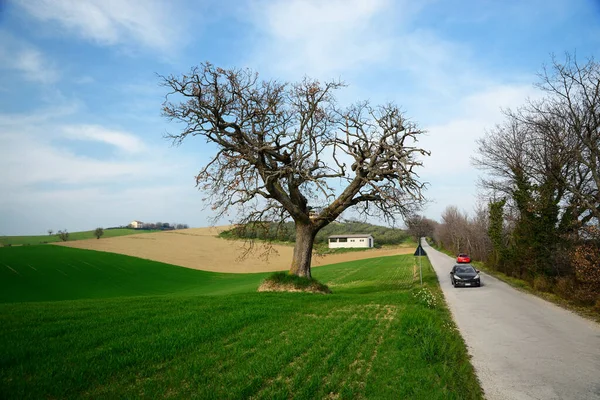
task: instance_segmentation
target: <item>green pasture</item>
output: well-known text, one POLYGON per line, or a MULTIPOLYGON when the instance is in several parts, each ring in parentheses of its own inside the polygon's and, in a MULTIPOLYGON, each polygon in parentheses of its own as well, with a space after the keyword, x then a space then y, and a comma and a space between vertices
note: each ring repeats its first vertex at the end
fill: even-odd
POLYGON ((200 399, 347 398, 474 399, 482 396, 462 340, 452 322, 429 264, 424 262, 424 290, 413 282, 413 256, 384 257, 313 268, 314 277, 331 287, 333 295, 297 293, 256 293, 256 288, 266 274, 220 274, 186 269, 120 255, 51 246, 0 248, 0 291, 3 297, 0 306, 0 399, 70 398, 196 398, 200 399))
POLYGON ((19 302, 69 300, 168 294, 208 295, 217 294, 228 294, 254 291, 266 274, 222 274, 185 268, 148 260, 111 253, 56 246, 20 246, 0 248, 0 302, 19 302))
MULTIPOLYGON (((60 242, 61 240, 56 234, 50 235, 24 236, 0 236, 0 245, 3 246, 26 245, 35 245, 47 243, 60 242)), ((105 229, 101 239, 105 238, 129 235, 136 234, 157 232, 157 230, 138 230, 126 228, 120 229, 105 229)), ((94 230, 89 231, 70 232, 68 241, 88 239, 95 239, 94 230)))

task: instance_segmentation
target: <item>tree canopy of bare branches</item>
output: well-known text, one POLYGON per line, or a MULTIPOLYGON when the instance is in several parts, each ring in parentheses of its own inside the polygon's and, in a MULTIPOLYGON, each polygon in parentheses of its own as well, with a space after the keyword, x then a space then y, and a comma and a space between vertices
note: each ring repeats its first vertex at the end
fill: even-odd
POLYGON ((421 215, 415 213, 406 217, 404 221, 407 227, 408 233, 417 241, 423 237, 433 237, 435 231, 438 224, 436 221, 427 218, 421 215))
POLYGON ((487 208, 480 205, 476 207, 474 215, 471 217, 466 213, 462 212, 455 206, 452 205, 445 208, 441 215, 441 223, 435 225, 434 239, 437 244, 451 251, 455 254, 464 253, 468 253, 473 260, 486 260, 491 250, 490 240, 487 233, 488 227, 487 208))
POLYGON ((517 110, 507 110, 505 122, 492 130, 483 138, 478 141, 478 157, 473 159, 474 165, 487 172, 489 176, 482 178, 482 186, 496 195, 506 196, 509 200, 518 198, 518 193, 527 190, 536 192, 532 200, 536 198, 562 206, 561 223, 564 229, 575 228, 583 225, 593 219, 600 222, 600 64, 591 59, 583 65, 567 54, 564 64, 553 58, 551 66, 543 68, 538 85, 545 95, 542 99, 528 102, 517 110))
POLYGON ((201 169, 196 178, 197 187, 208 194, 206 200, 215 212, 217 219, 235 209, 241 219, 239 223, 294 220, 296 225, 296 243, 290 273, 309 277, 313 242, 316 233, 350 207, 355 207, 360 213, 393 221, 419 207, 423 201, 424 183, 419 181, 416 168, 422 165, 421 157, 429 153, 417 146, 417 138, 423 131, 414 123, 407 119, 399 108, 392 104, 373 107, 366 101, 341 109, 336 104, 335 91, 345 86, 339 82, 322 83, 307 78, 295 84, 259 80, 258 74, 246 69, 224 69, 205 63, 180 76, 160 77, 168 92, 163 107, 163 116, 182 124, 182 132, 167 135, 178 145, 189 137, 198 136, 216 147, 215 154, 201 169), (319 206, 319 214, 310 213, 314 206, 319 206))
POLYGON ((539 273, 561 275, 570 269, 569 261, 561 258, 583 227, 599 224, 600 217, 600 65, 591 58, 583 65, 567 54, 564 63, 553 57, 551 65, 543 68, 538 86, 543 96, 536 100, 528 100, 521 108, 505 111, 506 120, 478 141, 478 155, 473 160, 473 164, 488 174, 481 179, 482 186, 495 201, 506 199, 505 217, 507 224, 511 229, 509 246, 503 252, 507 262, 518 266, 518 275, 534 276, 539 273))

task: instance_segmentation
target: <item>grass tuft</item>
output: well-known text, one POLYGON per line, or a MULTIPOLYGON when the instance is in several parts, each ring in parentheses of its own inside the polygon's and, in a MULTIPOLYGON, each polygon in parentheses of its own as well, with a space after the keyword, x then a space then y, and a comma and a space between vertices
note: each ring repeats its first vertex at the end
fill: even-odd
POLYGON ((328 294, 332 293, 328 286, 321 283, 316 280, 298 276, 284 272, 276 272, 264 280, 261 284, 258 289, 259 292, 308 292, 313 293, 328 294))

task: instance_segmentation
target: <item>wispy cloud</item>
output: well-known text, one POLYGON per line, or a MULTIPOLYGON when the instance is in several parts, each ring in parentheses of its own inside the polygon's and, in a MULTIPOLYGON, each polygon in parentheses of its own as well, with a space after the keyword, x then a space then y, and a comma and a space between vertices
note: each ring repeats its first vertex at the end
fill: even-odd
POLYGON ((0 32, 0 69, 18 71, 23 77, 27 81, 45 84, 51 84, 56 82, 61 77, 53 62, 46 57, 43 52, 35 47, 4 32, 0 32))
POLYGON ((30 112, 30 118, 20 118, 16 114, 0 115, 0 169, 2 176, 0 183, 0 208, 0 234, 42 234, 47 228, 81 230, 96 226, 113 226, 127 223, 132 219, 163 220, 188 223, 196 226, 205 225, 206 213, 198 209, 201 204, 200 196, 194 186, 198 157, 189 157, 176 149, 149 145, 134 133, 112 129, 99 125, 66 124, 67 118, 71 118, 68 107, 63 109, 48 109, 30 112), (119 150, 110 156, 91 157, 86 155, 95 143, 105 143, 119 150), (64 139, 79 141, 74 147, 64 139))
POLYGON ((116 130, 108 129, 104 127, 96 125, 72 125, 70 126, 64 126, 62 129, 66 138, 77 140, 84 140, 102 142, 114 146, 120 150, 129 153, 140 153, 148 149, 140 138, 132 134, 116 130))
POLYGON ((134 180, 147 172, 152 163, 137 162, 124 160, 99 160, 81 156, 67 149, 62 148, 42 139, 36 135, 26 134, 13 132, 0 134, 0 170, 4 171, 3 176, 3 181, 0 186, 7 190, 12 188, 38 184, 65 185, 64 184, 84 185, 108 183, 118 180, 134 180))
POLYGON ((429 177, 448 176, 458 176, 474 169, 470 164, 470 157, 476 151, 476 140, 484 136, 485 132, 503 121, 502 109, 519 107, 526 99, 535 97, 538 93, 532 85, 498 85, 490 88, 459 99, 457 107, 461 112, 449 117, 441 124, 426 126, 428 134, 423 137, 420 144, 432 152, 432 156, 426 159, 426 172, 429 177))
POLYGON ((252 21, 261 34, 257 41, 256 63, 273 68, 280 74, 294 73, 301 75, 307 74, 319 77, 331 78, 330 74, 335 74, 355 68, 359 64, 363 65, 378 62, 389 57, 390 40, 389 31, 385 25, 381 24, 379 18, 389 6, 390 2, 385 0, 358 0, 308 1, 295 0, 291 1, 260 2, 250 14, 252 21))
MULTIPOLYGON (((132 133, 112 129, 97 125, 64 124, 64 117, 58 117, 49 110, 32 111, 32 117, 20 119, 14 115, 0 115, 0 171, 3 171, 3 178, 0 182, 0 191, 23 190, 29 186, 39 184, 55 186, 70 185, 114 184, 116 183, 145 184, 181 174, 175 171, 186 161, 167 162, 169 155, 168 149, 148 146, 141 138, 132 133), (105 156, 97 158, 86 155, 93 144, 86 145, 85 142, 98 142, 110 145, 119 151, 109 157, 105 156), (84 145, 80 147, 66 146, 64 139, 82 141, 84 145)), ((189 171, 190 176, 196 171, 189 171)))
POLYGON ((181 42, 182 24, 172 9, 172 2, 165 2, 157 0, 90 0, 86 1, 74 0, 24 0, 19 3, 30 15, 41 21, 53 21, 69 31, 101 45, 134 44, 161 51, 170 51, 181 42))

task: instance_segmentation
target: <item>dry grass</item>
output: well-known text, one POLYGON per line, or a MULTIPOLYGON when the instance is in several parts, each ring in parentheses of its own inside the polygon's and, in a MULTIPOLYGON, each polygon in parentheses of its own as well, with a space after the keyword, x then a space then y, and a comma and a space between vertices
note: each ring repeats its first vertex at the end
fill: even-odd
MULTIPOLYGON (((245 250, 245 242, 223 239, 216 237, 220 232, 230 228, 228 225, 219 227, 201 228, 141 234, 110 238, 82 240, 69 242, 56 243, 56 245, 109 252, 128 255, 163 262, 184 267, 208 271, 235 273, 270 272, 285 270, 289 269, 293 253, 293 247, 282 245, 273 245, 278 254, 271 254, 267 261, 260 255, 262 248, 259 243, 255 252, 244 259, 240 259, 245 250)), ((414 253, 414 248, 390 248, 313 257, 313 267, 370 258, 414 253)))
POLYGON ((269 281, 265 281, 258 287, 257 292, 303 292, 314 293, 327 294, 332 291, 326 291, 318 287, 314 286, 309 286, 300 288, 292 284, 286 283, 278 283, 269 281))

